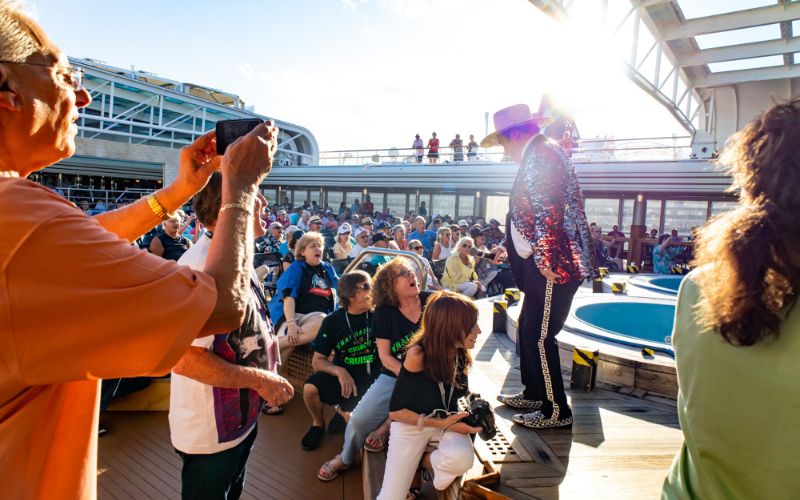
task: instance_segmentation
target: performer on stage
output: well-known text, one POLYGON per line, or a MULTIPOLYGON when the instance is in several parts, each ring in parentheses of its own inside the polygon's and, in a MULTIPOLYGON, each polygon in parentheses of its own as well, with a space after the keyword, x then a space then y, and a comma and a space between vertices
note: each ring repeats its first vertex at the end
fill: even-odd
POLYGON ((541 134, 540 130, 550 122, 549 118, 531 114, 527 105, 519 104, 498 111, 494 116, 495 131, 480 142, 483 148, 500 144, 520 167, 511 194, 509 212, 506 222, 506 236, 500 251, 507 251, 516 283, 525 295, 519 322, 518 339, 521 358, 521 379, 526 389, 521 393, 497 396, 500 402, 525 412, 513 417, 514 422, 530 428, 554 428, 572 426, 573 416, 565 395, 557 345, 555 336, 562 328, 570 309, 573 297, 582 282, 595 274, 594 254, 584 209, 583 197, 571 161, 555 141, 541 134))

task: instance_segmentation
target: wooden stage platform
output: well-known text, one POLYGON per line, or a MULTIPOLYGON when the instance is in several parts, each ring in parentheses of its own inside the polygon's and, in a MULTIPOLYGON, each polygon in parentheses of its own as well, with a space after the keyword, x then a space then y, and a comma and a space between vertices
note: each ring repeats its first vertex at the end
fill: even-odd
MULTIPOLYGON (((662 481, 682 441, 674 402, 667 399, 643 400, 604 388, 589 392, 569 392, 575 420, 572 430, 533 431, 511 423, 512 409, 496 406, 499 435, 488 443, 476 440, 481 453, 492 458, 501 474, 499 492, 514 499, 586 499, 639 499, 658 498, 662 481)), ((309 453, 300 449, 300 440, 311 423, 299 394, 280 417, 261 416, 258 437, 250 460, 244 498, 309 500, 316 499, 360 500, 363 496, 360 470, 356 466, 329 484, 316 479, 317 468, 340 450, 342 435, 327 435, 319 449, 309 453)), ((116 411, 105 416, 110 432, 99 440, 98 493, 100 499, 180 498, 180 460, 171 447, 166 412, 132 412, 116 411)), ((482 334, 473 353, 475 366, 470 378, 471 387, 494 405, 496 392, 520 390, 518 359, 508 338, 502 334, 491 334, 491 303, 480 301, 482 334)), ((429 491, 425 498, 434 498, 429 491)))

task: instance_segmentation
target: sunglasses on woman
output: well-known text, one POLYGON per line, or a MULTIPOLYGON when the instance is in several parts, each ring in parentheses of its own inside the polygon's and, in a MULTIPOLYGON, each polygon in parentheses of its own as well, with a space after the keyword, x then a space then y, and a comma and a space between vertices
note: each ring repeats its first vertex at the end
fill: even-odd
POLYGON ((371 290, 371 284, 368 282, 364 282, 364 283, 357 285, 355 285, 355 288, 358 289, 367 291, 371 290))
POLYGON ((415 273, 413 271, 407 268, 401 268, 398 272, 398 276, 400 276, 406 278, 411 276, 415 273))
POLYGON ((413 251, 414 251, 422 249, 422 247, 420 246, 412 246, 408 248, 413 251))

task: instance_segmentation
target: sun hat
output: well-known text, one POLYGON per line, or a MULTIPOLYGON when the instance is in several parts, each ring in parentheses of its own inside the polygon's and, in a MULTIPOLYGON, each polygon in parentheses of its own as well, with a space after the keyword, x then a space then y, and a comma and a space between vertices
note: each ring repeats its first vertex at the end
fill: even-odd
POLYGON ((276 222, 272 222, 269 226, 268 229, 274 229, 278 228, 283 229, 283 225, 279 222, 275 221, 276 222))
POLYGON ((463 219, 458 221, 458 226, 461 227, 468 227, 468 224, 465 219, 464 221, 463 219))
POLYGON ((352 227, 347 223, 342 223, 344 224, 340 225, 337 231, 337 234, 352 233, 352 227))
POLYGON ((313 223, 317 223, 321 224, 322 223, 321 218, 317 215, 311 216, 308 222, 309 224, 313 223))
POLYGON ((530 125, 535 125, 540 128, 545 126, 552 122, 552 118, 543 116, 540 114, 532 114, 527 104, 516 104, 495 112, 493 117, 494 121, 495 131, 481 140, 480 146, 485 148, 497 145, 499 138, 502 134, 515 128, 530 125))
POLYGON ((372 225, 373 223, 372 219, 369 217, 365 217, 361 220, 361 224, 364 225, 372 225))

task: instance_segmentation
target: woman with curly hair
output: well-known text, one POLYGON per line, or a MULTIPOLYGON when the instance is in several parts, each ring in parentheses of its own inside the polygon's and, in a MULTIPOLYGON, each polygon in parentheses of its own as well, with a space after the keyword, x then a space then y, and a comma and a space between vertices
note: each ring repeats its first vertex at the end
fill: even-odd
POLYGON ((389 429, 389 402, 401 365, 400 359, 413 335, 418 329, 429 293, 420 291, 415 273, 406 259, 397 258, 380 267, 373 279, 373 302, 376 308, 373 319, 373 331, 382 367, 380 374, 352 412, 345 431, 343 450, 340 454, 323 464, 318 473, 318 479, 325 481, 333 480, 341 471, 350 467, 362 446, 368 451, 381 451, 385 448, 389 429))
POLYGON ((469 394, 467 372, 472 362, 468 350, 473 348, 480 332, 477 308, 473 302, 454 292, 443 291, 432 294, 425 311, 420 331, 414 336, 403 362, 390 402, 391 432, 384 477, 379 500, 402 500, 408 494, 415 498, 420 490, 413 487, 409 490, 419 465, 432 472, 433 486, 440 491, 445 490, 455 478, 464 473, 472 466, 474 455, 470 434, 480 432, 480 428, 460 421, 469 414, 458 410, 458 399, 469 394), (430 454, 425 450, 432 441, 438 442, 438 447, 430 454))
POLYGON ((791 498, 800 490, 800 426, 800 384, 796 383, 800 370, 800 314, 795 309, 800 280, 800 100, 774 106, 734 136, 719 160, 733 175, 733 189, 739 190, 739 207, 712 220, 698 235, 695 263, 700 267, 685 278, 679 293, 673 337, 679 383, 678 411, 685 441, 664 484, 662 498, 791 498))

